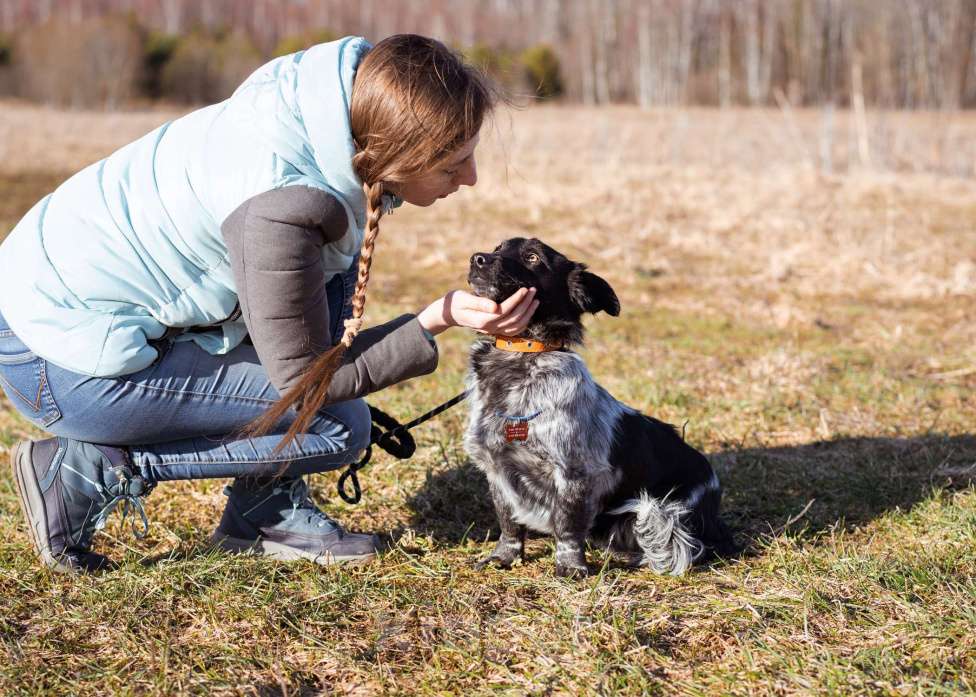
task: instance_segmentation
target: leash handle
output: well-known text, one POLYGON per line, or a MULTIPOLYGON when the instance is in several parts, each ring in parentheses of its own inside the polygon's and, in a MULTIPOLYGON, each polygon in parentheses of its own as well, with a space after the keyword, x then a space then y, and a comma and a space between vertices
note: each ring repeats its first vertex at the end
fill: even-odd
POLYGON ((357 472, 368 463, 371 456, 372 450, 371 446, 367 446, 364 456, 356 463, 350 464, 344 473, 341 475, 337 484, 337 490, 340 497, 346 502, 350 504, 357 504, 361 501, 362 491, 357 472), (353 494, 346 493, 346 481, 352 481, 353 494))

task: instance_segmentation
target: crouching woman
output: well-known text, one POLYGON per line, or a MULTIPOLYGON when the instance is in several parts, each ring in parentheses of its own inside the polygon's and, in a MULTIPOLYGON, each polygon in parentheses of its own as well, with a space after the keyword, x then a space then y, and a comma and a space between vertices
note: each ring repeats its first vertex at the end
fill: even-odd
POLYGON ((435 369, 439 357, 433 336, 453 325, 506 334, 520 333, 536 305, 524 288, 500 305, 454 290, 419 311, 359 332, 373 250, 382 214, 403 202, 425 207, 476 182, 475 150, 483 120, 493 107, 493 93, 483 77, 436 40, 400 34, 375 45, 353 36, 274 60, 256 71, 229 99, 173 120, 75 175, 33 207, 0 246, 0 385, 17 411, 54 438, 18 443, 11 459, 28 532, 40 560, 58 570, 97 570, 111 562, 91 549, 92 536, 116 507, 147 522, 142 500, 160 481, 211 477, 234 478, 214 540, 229 550, 250 549, 280 558, 308 558, 324 563, 369 558, 377 550, 375 536, 349 533, 310 500, 303 475, 333 469, 354 460, 370 439, 370 416, 362 396, 435 369))

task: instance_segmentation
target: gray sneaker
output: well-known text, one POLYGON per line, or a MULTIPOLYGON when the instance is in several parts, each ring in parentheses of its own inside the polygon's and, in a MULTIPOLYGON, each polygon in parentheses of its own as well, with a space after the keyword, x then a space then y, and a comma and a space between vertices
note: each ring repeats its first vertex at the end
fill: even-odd
POLYGON ((309 497, 308 485, 302 477, 257 480, 240 478, 223 490, 228 499, 221 521, 211 540, 222 549, 232 552, 250 552, 282 560, 307 559, 323 565, 364 561, 374 557, 379 547, 379 539, 373 535, 349 533, 317 507, 309 497))
POLYGON ((139 512, 143 528, 140 532, 133 521, 133 530, 137 537, 143 537, 148 530, 148 523, 141 499, 155 486, 136 474, 124 450, 61 438, 53 438, 39 441, 22 441, 14 448, 11 459, 18 496, 26 520, 28 533, 39 557, 49 568, 64 572, 97 571, 112 566, 112 562, 105 556, 91 551, 91 540, 95 531, 102 528, 111 512, 121 505, 123 518, 133 511, 139 512))

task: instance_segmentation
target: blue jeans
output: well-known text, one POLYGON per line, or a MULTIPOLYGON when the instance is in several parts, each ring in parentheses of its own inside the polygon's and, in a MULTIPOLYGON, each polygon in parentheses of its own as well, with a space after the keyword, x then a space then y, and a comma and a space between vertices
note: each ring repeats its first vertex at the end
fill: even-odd
MULTIPOLYGON (((332 470, 355 460, 370 440, 370 413, 362 398, 325 406, 306 434, 277 454, 272 454, 292 419, 284 419, 273 434, 250 439, 240 436, 240 430, 279 398, 252 346, 244 343, 225 355, 212 356, 191 342, 160 341, 160 357, 143 371, 114 378, 91 377, 65 370, 32 353, 17 337, 0 314, 0 385, 14 407, 29 421, 55 435, 71 439, 128 448, 136 465, 148 481, 242 476, 295 475, 332 470)), ((333 337, 339 337, 355 279, 355 263, 352 271, 333 277, 327 286, 333 337)))

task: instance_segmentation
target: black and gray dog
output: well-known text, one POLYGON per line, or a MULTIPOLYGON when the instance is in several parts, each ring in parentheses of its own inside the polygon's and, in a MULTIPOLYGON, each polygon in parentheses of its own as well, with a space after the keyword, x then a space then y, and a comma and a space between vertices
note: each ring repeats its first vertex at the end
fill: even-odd
POLYGON ((468 280, 475 293, 499 302, 521 287, 536 287, 539 305, 522 337, 479 340, 472 349, 468 386, 471 409, 464 445, 471 459, 487 476, 502 534, 495 548, 479 565, 492 563, 507 568, 523 555, 526 528, 555 535, 557 575, 582 576, 588 573, 584 549, 587 538, 635 565, 645 565, 659 573, 681 574, 705 552, 725 555, 734 551, 733 539, 719 517, 721 486, 707 459, 683 440, 673 426, 642 414, 616 400, 594 381, 580 356, 568 348, 583 341, 582 313, 604 311, 616 317, 621 307, 609 283, 536 239, 512 238, 491 252, 472 255, 468 280))

